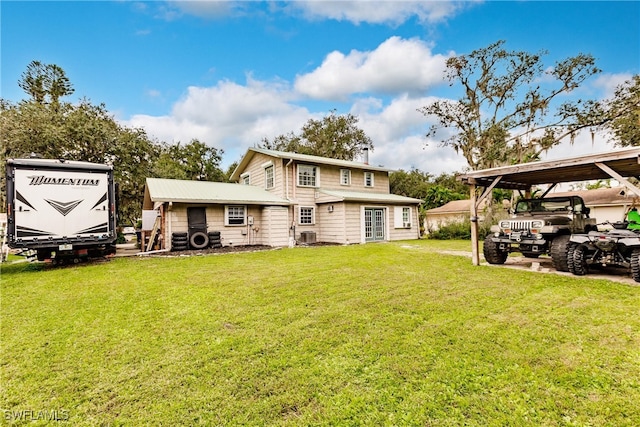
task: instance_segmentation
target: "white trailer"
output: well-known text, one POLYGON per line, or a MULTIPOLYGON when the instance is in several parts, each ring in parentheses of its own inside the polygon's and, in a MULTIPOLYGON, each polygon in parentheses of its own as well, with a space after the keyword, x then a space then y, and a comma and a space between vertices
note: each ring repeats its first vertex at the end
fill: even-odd
POLYGON ((113 177, 113 168, 107 165, 83 162, 43 159, 8 159, 6 170, 7 194, 7 243, 10 248, 19 249, 35 250, 39 261, 50 259, 61 261, 103 256, 115 253, 116 230, 115 187, 113 177))

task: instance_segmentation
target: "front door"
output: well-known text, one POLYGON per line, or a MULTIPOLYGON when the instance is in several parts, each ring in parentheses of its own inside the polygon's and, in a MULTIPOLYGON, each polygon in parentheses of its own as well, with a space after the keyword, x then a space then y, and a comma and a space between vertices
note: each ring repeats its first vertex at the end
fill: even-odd
POLYGON ((206 211, 206 207, 188 207, 187 212, 188 226, 190 235, 197 232, 207 232, 206 211))
POLYGON ((364 213, 365 241, 381 241, 385 240, 385 212, 383 208, 365 208, 364 213))

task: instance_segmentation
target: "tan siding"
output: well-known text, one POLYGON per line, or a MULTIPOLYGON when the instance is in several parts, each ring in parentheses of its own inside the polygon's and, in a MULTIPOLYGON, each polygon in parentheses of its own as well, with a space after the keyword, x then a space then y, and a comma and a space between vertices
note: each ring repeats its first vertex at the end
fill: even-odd
POLYGON ((345 222, 345 217, 346 211, 344 203, 335 203, 337 204, 325 205, 320 205, 317 212, 316 218, 319 223, 319 232, 317 240, 322 242, 341 243, 345 243, 346 239, 345 222), (333 211, 329 213, 329 206, 333 206, 333 211))
POLYGON ((389 207, 389 233, 388 240, 407 240, 419 238, 419 227, 417 210, 415 206, 404 206, 406 207, 410 207, 410 216, 411 228, 395 228, 395 216, 396 210, 394 206, 389 207))
POLYGON ((346 241, 351 244, 356 243, 364 243, 362 218, 361 205, 354 203, 345 203, 345 229, 346 241))
POLYGON ((288 246, 289 240, 289 228, 288 209, 283 207, 268 207, 263 210, 262 217, 262 226, 259 230, 260 244, 276 247, 281 247, 288 246))

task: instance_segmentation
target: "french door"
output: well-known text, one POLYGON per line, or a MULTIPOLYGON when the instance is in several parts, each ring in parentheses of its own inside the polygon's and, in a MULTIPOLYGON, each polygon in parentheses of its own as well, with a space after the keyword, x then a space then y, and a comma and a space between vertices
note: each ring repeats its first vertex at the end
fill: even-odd
POLYGON ((364 215, 365 239, 367 241, 381 241, 385 240, 385 210, 382 208, 364 208, 364 215))

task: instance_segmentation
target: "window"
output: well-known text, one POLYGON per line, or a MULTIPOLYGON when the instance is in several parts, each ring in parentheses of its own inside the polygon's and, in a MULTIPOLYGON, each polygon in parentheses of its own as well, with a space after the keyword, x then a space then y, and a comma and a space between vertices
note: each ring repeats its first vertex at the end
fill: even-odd
POLYGON ((394 228, 411 228, 411 207, 394 207, 394 228))
POLYGON ((250 183, 250 175, 249 173, 245 173, 241 175, 241 183, 245 185, 249 185, 250 183))
POLYGON ((314 212, 315 214, 315 208, 313 207, 300 207, 299 210, 299 224, 305 224, 309 225, 315 223, 314 212))
POLYGON ((304 165, 298 165, 298 185, 305 187, 318 187, 318 169, 316 166, 304 165))
POLYGON ((268 189, 274 188, 275 184, 274 171, 274 166, 272 165, 265 168, 265 188, 268 189))
POLYGON ((364 172, 364 186, 367 187, 374 187, 374 173, 372 172, 364 172))
POLYGON ((351 171, 348 169, 341 169, 340 172, 340 181, 341 185, 350 185, 351 183, 351 171))
POLYGON ((246 207, 242 205, 230 205, 226 207, 226 222, 225 220, 226 225, 245 225, 246 221, 245 219, 246 213, 246 207))

